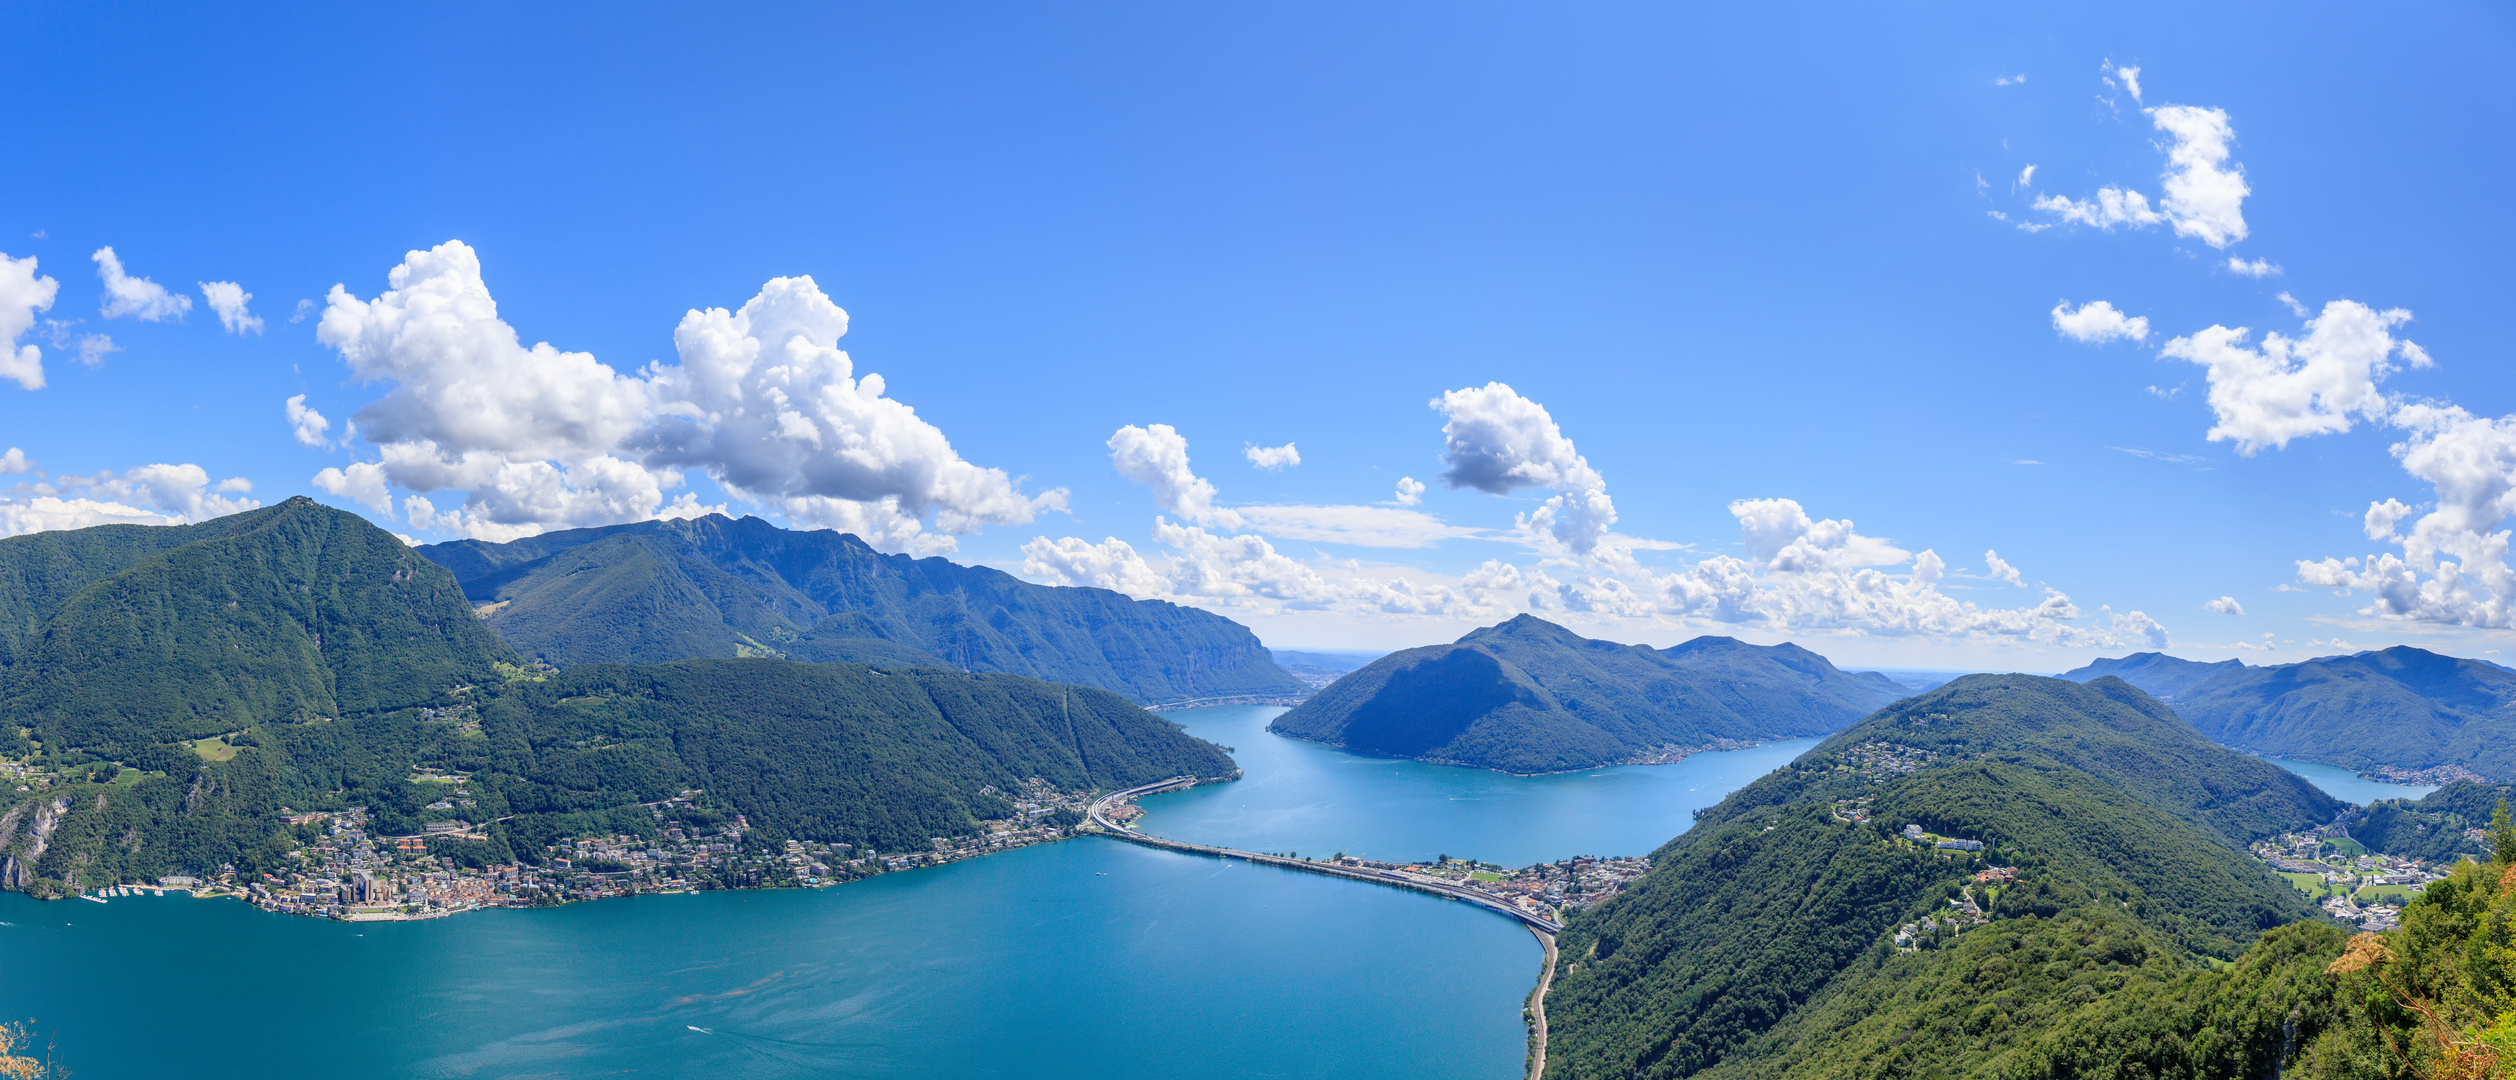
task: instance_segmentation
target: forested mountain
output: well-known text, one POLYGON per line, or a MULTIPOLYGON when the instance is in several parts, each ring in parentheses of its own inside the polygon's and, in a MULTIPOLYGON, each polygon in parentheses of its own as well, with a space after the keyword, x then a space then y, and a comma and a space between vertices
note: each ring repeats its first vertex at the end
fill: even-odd
POLYGON ((2388 766, 2417 769, 2454 765, 2493 779, 2516 779, 2516 671, 2483 661, 2450 657, 2407 646, 2273 666, 2205 665, 2149 654, 2093 664, 2063 677, 2076 679, 2104 673, 2105 665, 2120 665, 2122 678, 2163 698, 2198 729, 2219 743, 2270 756, 2300 759, 2365 770, 2388 766))
POLYGON ((385 833, 414 833, 426 786, 410 782, 417 767, 473 773, 474 822, 496 822, 476 859, 537 861, 554 836, 652 829, 643 804, 696 787, 724 814, 746 814, 763 844, 791 837, 896 850, 971 831, 978 817, 1003 817, 1011 808, 995 794, 1036 778, 1069 790, 1234 771, 1226 754, 1111 692, 998 674, 749 659, 547 669, 521 666, 465 603, 452 574, 361 518, 301 500, 188 528, 108 527, 0 540, 0 595, 10 659, 0 749, 69 781, 0 797, 0 887, 46 892, 235 866, 248 872, 277 866, 298 841, 280 811, 369 806, 385 833))
POLYGON ((2159 652, 2144 652, 2117 658, 2101 658, 2059 677, 2084 683, 2108 675, 2120 678, 2156 698, 2169 701, 2193 686, 2210 678, 2246 668, 2242 661, 2232 660, 2209 663, 2178 658, 2159 652))
POLYGON ((2321 926, 2279 929, 2313 914, 2302 896, 2243 852, 2245 841, 2328 822, 2341 805, 2283 770, 2212 745, 2161 705, 2119 679, 2083 684, 2017 675, 1974 675, 1883 709, 1707 811, 1697 826, 1658 851, 1647 877, 1566 926, 1549 1010, 1549 1077, 1831 1077, 2260 1076, 2284 1055, 2283 1022, 2301 1040, 2314 1038, 2326 1013, 2293 1014, 2300 1003, 2332 1008, 2330 984, 2302 998, 2288 988, 2317 978, 2340 949, 2342 934, 2321 926), (1983 843, 1979 854, 1903 840, 1905 827, 1983 843), (2203 959, 2244 959, 2218 972, 2203 959))
POLYGON ((2418 799, 2383 800, 2354 810, 2343 820, 2350 837, 2373 851, 2432 862, 2450 862, 2461 856, 2486 857, 2492 850, 2489 837, 2472 835, 2473 830, 2487 830, 2498 801, 2516 798, 2516 786, 2465 782, 2446 785, 2418 799))
POLYGON ((993 569, 877 552, 853 536, 830 531, 789 531, 752 517, 706 516, 549 533, 503 544, 467 540, 426 546, 420 552, 451 569, 493 629, 519 652, 557 664, 658 662, 705 657, 765 656, 1008 673, 1107 689, 1145 704, 1231 696, 1299 695, 1303 690, 1245 627, 1210 612, 1098 589, 1033 585, 993 569))
POLYGON ((48 749, 143 759, 167 743, 269 724, 328 720, 443 702, 448 688, 493 678, 493 665, 516 657, 474 618, 451 574, 357 516, 299 499, 189 527, 112 526, 0 539, 0 734, 31 727, 48 749))
POLYGON ((1480 766, 1518 773, 1562 771, 1611 764, 1668 747, 1696 747, 1718 740, 1809 736, 1830 732, 1904 693, 1901 687, 1874 673, 1847 674, 1797 645, 1752 646, 1726 638, 1699 638, 1666 650, 1582 638, 1560 626, 1525 615, 1467 634, 1454 643, 1392 653, 1346 676, 1273 722, 1269 730, 1360 752, 1480 766))

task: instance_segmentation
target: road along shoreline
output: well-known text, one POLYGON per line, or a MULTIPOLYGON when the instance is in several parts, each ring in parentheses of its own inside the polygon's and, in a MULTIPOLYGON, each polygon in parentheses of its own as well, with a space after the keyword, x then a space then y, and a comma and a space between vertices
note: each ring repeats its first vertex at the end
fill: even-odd
POLYGON ((1530 997, 1528 1010, 1530 1037, 1528 1080, 1540 1080, 1546 1065, 1548 1030, 1544 1000, 1550 988, 1552 975, 1558 963, 1558 954, 1554 935, 1530 926, 1530 931, 1543 947, 1543 964, 1538 982, 1530 997))

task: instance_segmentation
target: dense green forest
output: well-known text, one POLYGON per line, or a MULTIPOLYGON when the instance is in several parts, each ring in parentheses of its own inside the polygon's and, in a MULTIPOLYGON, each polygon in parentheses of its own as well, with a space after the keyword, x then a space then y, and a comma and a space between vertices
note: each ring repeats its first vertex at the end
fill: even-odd
POLYGON ((1454 643, 1394 653, 1344 677, 1273 722, 1269 730, 1367 753, 1473 765, 1520 773, 1565 771, 1614 763, 1667 747, 1700 747, 1718 740, 1808 736, 1829 733, 1905 693, 1903 687, 1875 673, 1842 673, 1822 657, 1793 645, 1753 646, 1727 638, 1699 638, 1667 650, 1586 639, 1554 624, 1526 615, 1466 635, 1454 643))
POLYGON ((2244 841, 2328 822, 2340 804, 2266 764, 2211 745, 2161 705, 2115 679, 2087 685, 2024 676, 1972 676, 1879 712, 1710 809, 1696 827, 1661 849, 1645 879, 1567 925, 1549 1006, 1549 1076, 2245 1076, 2283 1050, 2231 1030, 2287 1023, 2288 989, 2339 952, 2339 932, 2291 925, 2315 917, 2301 895, 2242 852, 2244 841), (1951 851, 1904 839, 1905 827, 1983 843, 1981 852, 1951 851))
POLYGON ((35 729, 51 749, 133 760, 172 740, 201 738, 266 723, 328 720, 437 703, 449 687, 484 680, 514 655, 474 618, 451 575, 361 518, 301 499, 191 527, 113 526, 0 539, 0 622, 9 625, 0 672, 0 728, 35 729))
POLYGON ((876 552, 856 537, 835 532, 783 530, 759 519, 711 516, 554 532, 501 544, 467 540, 426 546, 420 552, 453 570, 468 597, 487 612, 488 625, 521 653, 561 665, 761 656, 1008 673, 1111 690, 1143 704, 1250 695, 1298 696, 1303 690, 1245 627, 1210 612, 1103 590, 1034 585, 993 569, 876 552))
POLYGON ((469 821, 492 824, 486 840, 433 842, 464 863, 533 862, 559 836, 651 833, 647 804, 695 787, 708 793, 694 814, 745 815, 761 843, 797 838, 897 852, 1010 813, 1001 793, 1036 778, 1067 790, 1120 787, 1180 774, 1232 775, 1225 753, 1109 691, 996 674, 754 659, 553 668, 520 666, 466 605, 449 573, 357 516, 294 501, 200 526, 164 529, 119 526, 0 540, 0 591, 11 630, 3 749, 66 782, 0 798, 0 887, 43 892, 234 866, 249 871, 275 865, 303 839, 281 813, 366 806, 384 834, 407 834, 454 813, 426 809, 446 789, 416 780, 418 768, 471 774, 469 821))
POLYGON ((2488 838, 2469 835, 2474 830, 2486 830, 2497 802, 2516 796, 2516 786, 2459 782, 2442 787, 2417 800, 2384 800, 2353 810, 2344 821, 2351 837, 2371 850, 2430 862, 2448 862, 2465 855, 2482 856, 2490 850, 2488 838))
POLYGON ((2063 676, 2074 680, 2112 673, 2165 700, 2209 738, 2250 752, 2366 770, 2389 766, 2416 769, 2453 765, 2496 780, 2516 779, 2516 670, 2479 660, 2452 657, 2400 645, 2389 649, 2255 668, 2231 661, 2208 665, 2151 654, 2101 661, 2063 676))
POLYGON ((707 792, 704 805, 746 817, 759 844, 795 839, 886 851, 923 850, 934 837, 966 835, 1012 811, 998 793, 1037 778, 1067 790, 1117 788, 1180 774, 1222 778, 1236 772, 1227 754, 1111 693, 1011 676, 762 659, 633 666, 589 665, 535 678, 520 673, 433 720, 410 711, 332 722, 266 724, 230 737, 231 760, 192 762, 171 774, 126 772, 109 784, 72 784, 35 794, 18 821, 0 825, 0 848, 23 857, 34 814, 50 799, 70 800, 40 859, 8 862, 16 888, 35 889, 44 881, 91 885, 234 865, 249 871, 276 864, 298 839, 279 819, 279 811, 369 806, 379 832, 403 835, 456 814, 424 810, 444 786, 413 781, 414 766, 469 773, 478 805, 461 816, 492 823, 485 843, 446 842, 444 852, 472 865, 541 861, 544 846, 564 836, 651 835, 655 826, 644 806, 692 788, 707 792))

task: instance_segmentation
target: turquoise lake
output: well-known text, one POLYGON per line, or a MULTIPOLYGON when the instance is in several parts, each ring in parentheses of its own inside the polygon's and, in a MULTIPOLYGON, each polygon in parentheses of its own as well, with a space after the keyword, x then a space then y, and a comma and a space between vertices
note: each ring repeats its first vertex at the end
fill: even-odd
POLYGON ((1516 777, 1480 769, 1353 755, 1327 746, 1266 734, 1265 725, 1285 709, 1272 707, 1225 707, 1170 714, 1194 735, 1234 749, 1246 776, 1238 781, 1145 798, 1141 830, 1183 840, 1256 851, 1330 855, 1338 852, 1391 861, 1431 860, 1442 853, 1515 867, 1577 855, 1646 855, 1691 826, 1693 813, 1804 753, 1820 740, 1783 740, 1745 751, 1699 754, 1672 765, 1630 766, 1534 777, 1516 777))
POLYGON ((2365 779, 2353 771, 2332 766, 2280 759, 2264 758, 2267 762, 2277 765, 2302 777, 2333 797, 2362 805, 2385 799, 2416 799, 2438 789, 2436 785, 2413 785, 2390 783, 2365 779))
MULTIPOLYGON (((238 902, 126 897, 103 905, 0 894, 0 1018, 34 1019, 81 1077, 512 1077, 651 1076, 790 1077, 1518 1077, 1526 1048, 1520 1011, 1537 973, 1539 946, 1517 924, 1467 905, 1408 892, 1086 838, 826 889, 646 897, 401 924, 344 924, 265 914, 238 902)), ((1359 757, 1262 733, 1272 708, 1175 713, 1192 731, 1237 748, 1245 780, 1151 800, 1147 831, 1249 848, 1417 857, 1444 852, 1513 864, 1583 853, 1644 854, 1691 824, 1691 813, 1800 752, 1807 742, 1697 757, 1683 763, 1530 778, 1359 757)))

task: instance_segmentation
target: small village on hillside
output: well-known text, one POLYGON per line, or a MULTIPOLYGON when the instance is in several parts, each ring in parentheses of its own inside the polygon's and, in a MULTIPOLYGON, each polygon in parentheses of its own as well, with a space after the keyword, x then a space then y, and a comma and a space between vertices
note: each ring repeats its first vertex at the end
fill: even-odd
POLYGON ((2369 930, 2387 930, 2397 925, 2399 909, 2432 882, 2444 878, 2452 868, 2398 856, 2369 853, 2339 825, 2328 825, 2314 831, 2290 833, 2255 843, 2251 852, 2334 917, 2369 930))

